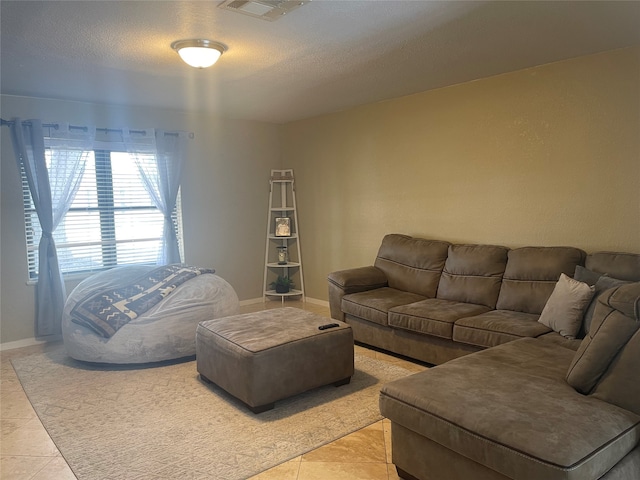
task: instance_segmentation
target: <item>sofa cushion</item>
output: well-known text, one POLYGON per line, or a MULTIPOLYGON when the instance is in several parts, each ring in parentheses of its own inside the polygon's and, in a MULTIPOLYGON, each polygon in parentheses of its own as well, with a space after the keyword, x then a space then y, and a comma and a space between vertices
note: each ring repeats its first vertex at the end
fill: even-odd
POLYGON ((575 352, 535 339, 521 339, 456 359, 423 372, 383 385, 380 398, 381 413, 392 421, 508 477, 524 480, 593 479, 601 477, 636 446, 640 432, 640 416, 600 400, 578 394, 564 380, 564 373, 575 352))
POLYGON ((346 295, 342 298, 342 311, 346 314, 361 318, 384 326, 388 326, 388 310, 399 305, 408 304, 422 300, 426 297, 412 293, 402 291, 387 287, 384 287, 373 290, 346 295))
POLYGON ((505 271, 508 251, 506 247, 487 245, 450 245, 448 254, 439 284, 437 294, 437 298, 461 302, 484 305, 490 308, 495 308, 496 303, 500 289, 502 277, 505 271))
POLYGON ((536 314, 541 313, 559 278, 561 273, 571 276, 574 274, 576 266, 583 263, 586 254, 582 250, 571 247, 524 247, 509 251, 507 264, 496 306, 497 309, 511 310, 536 314))
POLYGON ((562 273, 557 283, 542 312, 538 321, 544 325, 549 327, 563 336, 570 339, 576 338, 581 326, 585 311, 594 294, 595 287, 573 279, 562 273))
POLYGON ((463 317, 481 314, 489 310, 486 306, 460 302, 456 302, 435 298, 437 299, 428 299, 405 305, 394 307, 389 310, 389 326, 405 330, 437 336, 443 338, 452 339, 453 325, 455 321, 463 317))
POLYGON ((456 321, 453 330, 453 341, 484 347, 492 347, 504 343, 526 337, 535 337, 550 332, 550 328, 538 322, 538 315, 504 310, 494 310, 480 315, 462 318, 456 321))
MULTIPOLYGON (((567 382, 578 391, 586 394, 591 392, 598 383, 606 376, 615 376, 621 378, 633 377, 637 384, 638 366, 640 362, 640 352, 635 353, 635 367, 628 372, 617 364, 618 358, 626 348, 628 342, 640 329, 640 282, 618 287, 607 291, 598 298, 591 329, 582 342, 571 363, 566 376, 567 382)), ((622 383, 619 395, 627 396, 630 388, 622 383)), ((633 346, 638 343, 632 343, 626 358, 633 357, 633 346)), ((640 398, 636 396, 636 408, 640 413, 640 398)))
POLYGON ((556 332, 552 332, 554 331, 536 337, 538 341, 550 343, 554 345, 560 346, 569 349, 573 351, 577 351, 582 341, 581 339, 569 339, 563 336, 556 332))
POLYGON ((632 282, 614 278, 603 274, 596 282, 594 286, 595 290, 593 297, 584 314, 581 335, 583 337, 589 332, 596 306, 598 302, 598 297, 607 290, 622 285, 632 282))
POLYGON ((587 256, 585 264, 586 268, 612 277, 630 281, 640 281, 640 254, 616 252, 597 252, 587 256))
POLYGON ((617 356, 606 373, 601 378, 592 391, 591 395, 595 398, 597 398, 621 407, 640 415, 640 382, 638 379, 639 374, 638 369, 640 365, 640 331, 636 331, 636 333, 630 338, 625 347, 617 356))
POLYGON ((384 237, 374 264, 378 268, 386 275, 389 287, 396 289, 421 295, 425 297, 435 297, 442 270, 446 261, 449 243, 447 242, 414 238, 405 235, 395 234, 389 234, 384 237))

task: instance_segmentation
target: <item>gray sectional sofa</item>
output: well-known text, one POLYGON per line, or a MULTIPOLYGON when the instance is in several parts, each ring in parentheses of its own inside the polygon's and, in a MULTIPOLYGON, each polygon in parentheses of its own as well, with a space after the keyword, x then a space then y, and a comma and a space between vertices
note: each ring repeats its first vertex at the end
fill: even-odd
POLYGON ((640 254, 602 252, 589 255, 574 247, 528 247, 512 249, 487 245, 458 245, 394 234, 385 236, 373 266, 335 272, 329 275, 331 317, 351 323, 355 340, 439 366, 385 385, 380 396, 381 413, 392 421, 393 460, 402 478, 423 480, 490 479, 573 479, 640 480, 640 254), (547 316, 563 274, 589 284, 592 297, 577 337, 572 339, 537 320, 547 316))
POLYGON ((578 266, 621 280, 640 281, 640 254, 601 252, 588 255, 582 250, 572 247, 527 247, 512 249, 491 245, 456 245, 445 241, 421 239, 399 234, 385 235, 373 265, 330 273, 328 277, 330 310, 332 318, 350 323, 356 341, 433 364, 440 364, 457 357, 517 339, 545 337, 545 341, 556 342, 577 350, 580 341, 567 339, 537 321, 561 274, 573 277, 578 266))

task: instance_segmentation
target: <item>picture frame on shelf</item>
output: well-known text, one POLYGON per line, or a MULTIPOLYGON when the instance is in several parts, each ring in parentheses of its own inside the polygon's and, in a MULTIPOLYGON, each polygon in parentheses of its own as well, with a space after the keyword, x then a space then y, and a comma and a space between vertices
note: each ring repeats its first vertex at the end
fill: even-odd
POLYGON ((290 237, 291 233, 290 218, 288 217, 276 217, 275 220, 275 237, 290 237))

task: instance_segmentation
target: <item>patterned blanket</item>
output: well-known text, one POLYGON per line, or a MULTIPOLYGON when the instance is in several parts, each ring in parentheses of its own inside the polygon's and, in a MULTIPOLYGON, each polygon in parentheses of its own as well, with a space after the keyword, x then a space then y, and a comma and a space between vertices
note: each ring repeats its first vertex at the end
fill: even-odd
POLYGON ((150 309, 173 291, 180 285, 192 278, 205 273, 214 273, 214 270, 176 264, 171 264, 154 269, 130 284, 121 287, 97 290, 90 293, 73 307, 71 311, 71 320, 75 323, 89 328, 105 338, 113 336, 120 328, 150 309))

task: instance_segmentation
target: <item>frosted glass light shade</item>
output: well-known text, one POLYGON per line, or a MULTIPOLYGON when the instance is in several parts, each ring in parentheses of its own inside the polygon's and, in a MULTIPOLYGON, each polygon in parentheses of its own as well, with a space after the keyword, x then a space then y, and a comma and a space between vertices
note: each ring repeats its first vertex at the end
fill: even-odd
POLYGON ((180 40, 172 43, 171 47, 176 50, 185 63, 195 68, 206 68, 214 65, 226 49, 225 45, 208 40, 198 39, 192 40, 180 40))
POLYGON ((218 60, 221 55, 219 51, 212 49, 200 47, 187 47, 179 50, 180 57, 189 65, 196 68, 206 68, 213 65, 218 60))

